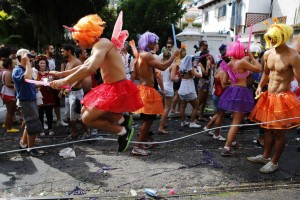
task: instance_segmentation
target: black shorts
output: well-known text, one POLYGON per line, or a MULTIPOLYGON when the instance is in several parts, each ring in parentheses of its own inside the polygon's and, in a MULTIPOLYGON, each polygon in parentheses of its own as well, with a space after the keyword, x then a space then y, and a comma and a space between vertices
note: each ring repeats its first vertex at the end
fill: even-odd
POLYGON ((173 86, 174 91, 178 91, 180 87, 181 81, 177 81, 179 82, 175 82, 174 81, 173 86))
POLYGON ((54 107, 60 106, 60 101, 59 94, 60 90, 56 90, 55 88, 54 93, 54 100, 55 102, 54 107))
POLYGON ((143 120, 155 120, 156 118, 156 114, 148 114, 140 113, 140 118, 143 120))

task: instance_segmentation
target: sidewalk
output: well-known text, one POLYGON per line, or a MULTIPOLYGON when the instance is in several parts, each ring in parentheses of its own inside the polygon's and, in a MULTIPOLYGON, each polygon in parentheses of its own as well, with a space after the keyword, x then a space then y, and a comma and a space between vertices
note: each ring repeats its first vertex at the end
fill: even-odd
MULTIPOLYGON (((117 153, 117 142, 100 140, 92 142, 84 142, 48 148, 45 155, 38 158, 30 157, 23 153, 15 153, 0 155, 0 197, 23 197, 29 199, 37 198, 41 199, 74 198, 71 194, 77 186, 87 193, 83 195, 75 195, 78 198, 96 197, 92 199, 123 199, 131 196, 130 190, 135 190, 139 195, 131 199, 144 199, 144 188, 158 190, 157 194, 162 195, 163 199, 170 198, 169 192, 172 188, 178 196, 171 199, 198 199, 204 195, 214 195, 219 196, 225 193, 229 195, 238 195, 245 191, 249 191, 294 188, 297 193, 300 183, 300 155, 296 150, 299 145, 300 135, 291 129, 287 135, 287 145, 279 163, 279 170, 273 174, 263 175, 258 170, 263 165, 250 163, 246 159, 246 157, 262 153, 262 148, 257 147, 254 142, 258 134, 256 125, 242 128, 238 136, 238 141, 243 145, 242 149, 237 150, 237 156, 232 158, 225 158, 220 155, 224 142, 215 141, 206 132, 172 142, 166 142, 151 150, 153 155, 146 157, 138 157, 131 155, 132 143, 125 153, 117 153), (76 151, 76 158, 63 158, 58 155, 59 151, 69 146, 76 151)), ((168 119, 168 129, 172 133, 168 135, 154 135, 155 141, 168 141, 202 131, 202 129, 181 128, 177 117, 168 119)), ((17 149, 20 133, 12 134, 7 134, 4 129, 0 129, 1 143, 0 152, 17 149)), ((55 136, 42 138, 43 142, 38 145, 58 144, 64 142, 63 138, 67 135, 67 127, 54 127, 55 136)), ((135 119, 134 126, 136 130, 132 141, 136 140, 140 124, 139 120, 135 119)), ((110 138, 117 139, 117 136, 102 132, 104 138, 110 138)), ((155 120, 152 131, 157 132, 159 121, 155 120)), ((226 136, 228 128, 222 130, 222 135, 226 136)), ((230 119, 226 118, 223 124, 230 124, 230 119)), ((286 195, 287 199, 293 199, 292 192, 290 197, 286 195)))

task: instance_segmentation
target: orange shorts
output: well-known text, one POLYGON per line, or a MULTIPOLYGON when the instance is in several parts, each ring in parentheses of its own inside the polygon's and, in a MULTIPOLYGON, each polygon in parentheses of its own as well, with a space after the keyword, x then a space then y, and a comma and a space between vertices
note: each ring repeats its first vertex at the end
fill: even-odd
POLYGON ((300 126, 300 118, 295 118, 300 116, 300 102, 294 93, 290 91, 276 94, 264 92, 261 96, 256 105, 249 116, 249 120, 256 122, 266 122, 278 120, 283 120, 275 122, 263 124, 261 126, 262 128, 271 129, 290 129, 295 127, 300 126), (287 120, 286 119, 290 118, 294 118, 296 119, 291 119, 287 120))
POLYGON ((133 113, 137 113, 150 114, 148 115, 155 114, 162 114, 164 110, 162 101, 162 97, 160 95, 157 91, 157 90, 152 87, 140 85, 138 85, 138 90, 139 88, 141 98, 144 105, 145 106, 136 111, 133 113))

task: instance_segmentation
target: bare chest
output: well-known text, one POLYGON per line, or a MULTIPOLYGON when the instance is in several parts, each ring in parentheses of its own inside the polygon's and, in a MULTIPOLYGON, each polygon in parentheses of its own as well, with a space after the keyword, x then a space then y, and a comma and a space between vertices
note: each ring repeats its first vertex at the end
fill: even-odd
POLYGON ((287 56, 283 56, 276 54, 278 55, 270 55, 267 61, 267 66, 270 70, 271 71, 275 71, 279 73, 282 73, 290 69, 289 57, 287 56))

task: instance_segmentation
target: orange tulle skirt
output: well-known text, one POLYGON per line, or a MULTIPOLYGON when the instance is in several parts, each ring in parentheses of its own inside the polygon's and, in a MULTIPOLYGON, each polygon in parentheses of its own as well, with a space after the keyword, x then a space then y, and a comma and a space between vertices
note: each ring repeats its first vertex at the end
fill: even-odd
POLYGON ((300 117, 300 102, 292 91, 284 92, 285 93, 273 94, 268 92, 264 92, 261 96, 259 100, 249 116, 249 120, 256 122, 267 122, 277 120, 283 120, 281 121, 263 124, 260 126, 267 129, 290 129, 295 127, 300 126, 300 118, 296 118, 294 117, 300 117), (284 120, 288 118, 295 118, 295 119, 284 120))
POLYGON ((142 108, 136 111, 135 112, 135 113, 152 114, 162 114, 164 110, 162 101, 162 97, 160 95, 157 91, 157 90, 152 87, 145 86, 141 85, 138 85, 138 90, 139 88, 141 98, 144 105, 142 108))
POLYGON ((116 113, 128 112, 132 112, 137 110, 143 107, 142 101, 140 97, 139 91, 135 84, 131 81, 127 80, 122 80, 122 81, 111 83, 104 83, 94 88, 88 93, 85 96, 81 102, 85 107, 96 107, 103 111, 108 111, 116 113))

